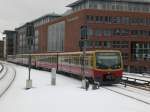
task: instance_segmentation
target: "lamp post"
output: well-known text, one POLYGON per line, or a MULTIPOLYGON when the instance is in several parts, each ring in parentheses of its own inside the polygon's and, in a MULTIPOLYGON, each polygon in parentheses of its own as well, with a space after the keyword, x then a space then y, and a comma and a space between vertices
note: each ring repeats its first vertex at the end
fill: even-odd
POLYGON ((88 26, 84 25, 80 27, 80 32, 81 38, 79 42, 80 50, 82 51, 82 55, 80 60, 81 62, 81 68, 82 82, 82 87, 87 90, 88 88, 87 87, 88 83, 87 85, 88 81, 86 80, 85 73, 85 61, 86 53, 87 39, 88 35, 87 37, 87 27, 88 26))
POLYGON ((28 49, 29 47, 28 51, 29 49, 28 62, 28 66, 29 64, 28 69, 29 73, 28 78, 26 81, 26 89, 28 89, 32 88, 32 84, 31 75, 31 64, 32 60, 31 55, 32 52, 31 45, 33 42, 32 43, 32 38, 34 35, 34 28, 32 24, 33 23, 27 23, 27 28, 26 35, 28 38, 28 42, 29 46, 28 49))

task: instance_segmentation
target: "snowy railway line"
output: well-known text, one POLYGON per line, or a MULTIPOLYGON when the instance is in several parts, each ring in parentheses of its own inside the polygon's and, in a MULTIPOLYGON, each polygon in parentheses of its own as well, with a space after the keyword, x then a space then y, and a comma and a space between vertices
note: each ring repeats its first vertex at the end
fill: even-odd
POLYGON ((4 112, 21 112, 19 111, 26 112, 32 112, 34 111, 39 112, 43 111, 47 112, 52 111, 58 112, 62 111, 69 112, 84 112, 82 111, 89 112, 93 111, 112 112, 150 112, 150 96, 149 91, 145 91, 140 89, 133 88, 128 86, 126 88, 122 85, 121 84, 117 84, 112 86, 103 86, 96 90, 92 90, 91 85, 92 87, 91 83, 90 86, 89 91, 85 91, 79 87, 81 87, 81 81, 76 79, 59 74, 57 74, 57 85, 55 86, 51 86, 50 81, 51 75, 53 75, 49 72, 40 70, 32 69, 31 72, 31 77, 33 81, 33 86, 34 87, 29 90, 24 89, 25 85, 25 81, 28 76, 27 77, 28 72, 28 68, 26 67, 21 66, 13 64, 13 66, 16 70, 17 76, 13 84, 7 93, 7 94, 3 96, 0 101, 0 109, 4 112), (79 108, 74 108, 74 106, 78 107, 79 108), (108 89, 112 89, 114 91, 112 91, 108 89), (126 95, 122 95, 123 92, 126 95), (117 94, 120 92, 121 94, 117 94))
POLYGON ((130 86, 136 88, 148 91, 150 91, 150 78, 148 77, 137 76, 131 75, 123 75, 122 80, 120 84, 124 85, 126 88, 126 86, 130 86))
POLYGON ((0 99, 9 88, 13 82, 16 76, 16 71, 11 65, 4 63, 2 63, 2 71, 0 73, 0 99))
POLYGON ((145 104, 150 105, 150 97, 148 94, 150 93, 147 93, 146 97, 144 94, 143 94, 136 92, 133 91, 126 88, 122 88, 118 85, 116 86, 106 87, 102 87, 102 88, 110 91, 118 94, 126 97, 137 101, 145 104), (148 99, 149 97, 149 100, 146 99, 148 99))
POLYGON ((2 63, 0 63, 0 74, 2 72, 4 67, 2 63))
POLYGON ((3 69, 0 73, 0 81, 7 75, 8 67, 7 67, 3 65, 3 69))

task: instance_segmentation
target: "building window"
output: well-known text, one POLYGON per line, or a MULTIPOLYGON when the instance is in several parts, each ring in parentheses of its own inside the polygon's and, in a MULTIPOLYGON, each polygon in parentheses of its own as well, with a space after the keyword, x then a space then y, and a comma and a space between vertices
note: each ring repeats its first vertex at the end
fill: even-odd
POLYGON ((96 37, 101 36, 102 36, 103 32, 102 30, 98 29, 96 29, 95 32, 95 36, 98 36, 96 37))
POLYGON ((105 30, 104 31, 104 36, 111 36, 112 34, 112 30, 111 29, 107 29, 105 30))
POLYGON ((143 35, 145 36, 149 36, 149 31, 143 31, 143 35))
POLYGON ((100 19, 100 17, 98 16, 95 17, 96 22, 98 22, 100 19))
POLYGON ((121 17, 113 17, 112 20, 112 22, 116 24, 120 24, 121 22, 121 17))
POLYGON ((128 29, 124 29, 121 31, 121 35, 124 36, 128 36, 129 34, 129 30, 128 29))
POLYGON ((150 19, 148 18, 146 18, 146 25, 150 25, 150 19))
POLYGON ((90 21, 90 16, 88 14, 86 17, 87 22, 88 21, 90 21))
POLYGON ((93 34, 93 30, 92 29, 88 27, 87 35, 90 36, 94 35, 93 34))
POLYGON ((112 43, 112 47, 115 48, 128 48, 128 44, 129 45, 127 41, 113 41, 112 43))
POLYGON ((97 3, 92 1, 91 1, 89 5, 89 8, 96 8, 97 10, 97 3))
POLYGON ((113 34, 116 35, 120 35, 121 34, 121 30, 119 29, 114 29, 114 30, 113 34))
POLYGON ((130 18, 130 24, 132 24, 137 25, 138 23, 138 18, 130 18))
POLYGON ((138 35, 138 31, 136 30, 131 30, 131 35, 136 36, 134 35, 138 35))
POLYGON ((92 48, 93 46, 93 41, 88 40, 86 44, 86 45, 88 48, 92 48))
POLYGON ((106 41, 104 43, 104 47, 107 48, 111 48, 112 46, 112 42, 106 41))
POLYGON ((140 25, 144 25, 145 21, 144 23, 144 18, 138 18, 138 24, 140 25))
POLYGON ((104 18, 104 22, 107 23, 108 23, 108 16, 105 16, 104 18))
POLYGON ((132 46, 131 50, 132 48, 132 53, 131 53, 133 61, 134 60, 145 60, 150 61, 150 47, 149 49, 150 43, 133 43, 132 46))
POLYGON ((110 16, 108 16, 108 23, 112 23, 112 17, 110 16))
POLYGON ((96 41, 95 44, 95 48, 100 48, 101 46, 101 42, 100 41, 96 41))
POLYGON ((103 16, 95 16, 96 23, 97 22, 98 22, 102 23, 103 21, 103 16))
POLYGON ((129 56, 128 53, 122 53, 123 60, 128 60, 129 57, 127 56, 129 56))

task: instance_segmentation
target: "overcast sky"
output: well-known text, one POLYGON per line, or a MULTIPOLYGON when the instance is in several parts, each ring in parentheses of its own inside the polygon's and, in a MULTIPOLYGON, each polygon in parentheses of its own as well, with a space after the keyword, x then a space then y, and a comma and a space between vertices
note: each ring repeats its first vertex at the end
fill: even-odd
POLYGON ((78 0, 0 0, 0 40, 2 36, 1 34, 3 31, 4 30, 13 30, 14 28, 27 22, 35 19, 41 16, 46 14, 56 12, 54 13, 60 14, 64 13, 69 8, 65 7, 67 5, 78 0))

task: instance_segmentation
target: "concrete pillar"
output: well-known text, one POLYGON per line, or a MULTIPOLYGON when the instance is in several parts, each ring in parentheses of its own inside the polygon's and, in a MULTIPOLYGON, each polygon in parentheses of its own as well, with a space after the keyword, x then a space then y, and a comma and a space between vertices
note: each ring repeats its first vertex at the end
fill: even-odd
POLYGON ((56 85, 56 68, 52 68, 51 81, 51 85, 56 85))
POLYGON ((26 80, 26 89, 28 89, 32 88, 32 80, 26 80))

